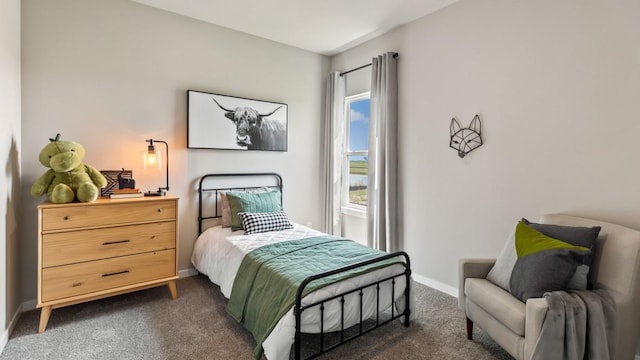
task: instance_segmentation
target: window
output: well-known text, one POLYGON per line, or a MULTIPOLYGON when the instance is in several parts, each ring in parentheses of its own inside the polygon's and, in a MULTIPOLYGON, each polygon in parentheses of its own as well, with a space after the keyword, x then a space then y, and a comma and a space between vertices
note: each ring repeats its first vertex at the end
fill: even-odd
POLYGON ((368 92, 361 94, 347 97, 345 100, 346 117, 346 145, 344 163, 346 184, 342 187, 345 189, 343 197, 344 205, 361 210, 365 210, 367 203, 368 173, 369 108, 370 102, 370 95, 368 92))

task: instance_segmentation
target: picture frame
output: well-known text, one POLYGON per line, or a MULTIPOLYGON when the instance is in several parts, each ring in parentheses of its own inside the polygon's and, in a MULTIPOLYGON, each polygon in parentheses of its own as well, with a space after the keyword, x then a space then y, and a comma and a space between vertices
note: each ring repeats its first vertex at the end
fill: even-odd
POLYGON ((100 197, 108 197, 112 194, 114 189, 119 189, 119 183, 118 178, 119 174, 123 179, 129 180, 133 180, 132 170, 120 169, 122 170, 100 170, 100 171, 107 181, 107 185, 101 189, 100 197))
POLYGON ((193 149, 215 149, 274 151, 286 152, 288 143, 288 108, 287 104, 191 90, 187 90, 187 122, 187 147, 193 149))

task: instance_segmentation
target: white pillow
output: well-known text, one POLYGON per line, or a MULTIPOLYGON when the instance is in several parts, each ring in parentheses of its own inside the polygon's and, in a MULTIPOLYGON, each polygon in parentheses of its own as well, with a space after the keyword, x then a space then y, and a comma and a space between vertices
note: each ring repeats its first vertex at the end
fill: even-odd
POLYGON ((486 278, 488 280, 507 291, 510 291, 509 283, 513 269, 517 260, 517 255, 515 245, 515 226, 503 247, 493 267, 488 274, 486 278))
POLYGON ((221 192, 220 194, 222 213, 221 226, 224 227, 230 227, 231 223, 231 212, 229 202, 225 192, 221 192))

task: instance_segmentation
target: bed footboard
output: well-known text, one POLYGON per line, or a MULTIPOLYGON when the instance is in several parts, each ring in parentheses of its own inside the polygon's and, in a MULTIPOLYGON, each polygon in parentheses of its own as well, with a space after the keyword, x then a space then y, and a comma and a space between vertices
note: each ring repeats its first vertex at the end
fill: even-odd
POLYGON ((407 253, 400 251, 377 258, 308 277, 300 285, 297 290, 294 311, 295 325, 294 355, 296 360, 300 360, 302 356, 301 342, 302 338, 302 330, 301 321, 303 311, 319 306, 320 315, 319 352, 311 355, 305 359, 313 359, 333 349, 392 321, 399 318, 403 317, 404 326, 409 328, 410 312, 410 283, 411 270, 409 257, 407 253), (403 257, 405 261, 399 263, 403 265, 404 270, 390 276, 386 277, 322 300, 303 306, 302 301, 304 290, 311 282, 330 276, 397 257, 403 257), (324 304, 337 298, 342 305, 341 314, 341 326, 338 342, 327 346, 325 342, 324 321, 324 304), (360 303, 360 314, 359 323, 353 325, 358 327, 356 335, 345 336, 344 310, 345 296, 357 292, 360 303), (375 324, 364 327, 364 322, 369 319, 363 319, 363 294, 364 290, 371 287, 375 288, 376 294, 376 301, 375 324), (380 314, 387 309, 380 309, 380 284, 391 281, 391 316, 384 320, 380 321, 380 314), (404 302, 404 311, 394 311, 396 278, 405 277, 404 302))

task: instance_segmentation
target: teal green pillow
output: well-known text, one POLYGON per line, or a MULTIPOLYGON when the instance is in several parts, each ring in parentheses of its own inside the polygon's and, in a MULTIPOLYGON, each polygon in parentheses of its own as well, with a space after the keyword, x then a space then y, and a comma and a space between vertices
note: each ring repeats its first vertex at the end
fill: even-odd
POLYGON ((238 214, 239 212, 254 213, 273 212, 282 210, 281 197, 280 191, 276 190, 263 193, 254 193, 235 191, 230 191, 226 193, 231 212, 231 227, 233 231, 239 230, 243 229, 241 219, 238 214))
POLYGON ((583 259, 589 252, 589 248, 578 246, 556 239, 547 236, 520 221, 516 227, 515 236, 515 244, 517 259, 512 271, 509 283, 509 289, 512 294, 524 302, 529 298, 536 297, 542 297, 545 292, 560 290, 565 290, 569 282, 575 274, 577 267, 583 263, 583 259))

